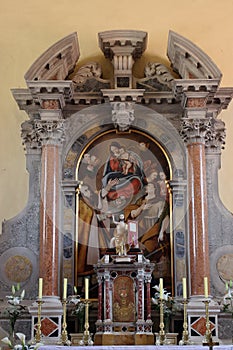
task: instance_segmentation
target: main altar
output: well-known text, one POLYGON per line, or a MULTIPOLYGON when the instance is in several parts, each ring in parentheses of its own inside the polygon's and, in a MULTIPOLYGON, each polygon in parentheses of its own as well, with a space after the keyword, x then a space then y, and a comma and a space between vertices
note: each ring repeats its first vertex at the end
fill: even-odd
POLYGON ((222 205, 218 192, 218 172, 221 162, 221 153, 225 143, 225 124, 218 116, 229 105, 233 95, 233 88, 221 87, 222 73, 214 62, 196 45, 173 31, 169 31, 167 51, 170 67, 158 62, 146 62, 143 76, 134 76, 134 64, 142 58, 147 46, 148 33, 135 30, 112 30, 98 33, 98 42, 105 59, 104 64, 113 66, 108 71, 109 76, 103 76, 101 64, 93 61, 80 66, 78 61, 80 54, 77 33, 73 33, 54 44, 35 61, 25 74, 26 88, 11 89, 20 110, 24 110, 29 117, 21 125, 21 133, 26 155, 26 164, 30 182, 28 202, 23 211, 11 219, 4 221, 0 244, 0 298, 7 296, 12 284, 19 283, 26 291, 29 307, 27 324, 22 331, 34 337, 38 320, 36 301, 39 277, 43 279, 43 289, 40 294, 41 310, 41 336, 44 343, 54 344, 60 341, 66 298, 62 297, 63 284, 66 280, 65 296, 72 296, 75 288, 80 298, 84 298, 85 279, 89 279, 90 299, 98 299, 98 310, 90 308, 90 318, 95 327, 91 329, 96 344, 126 344, 136 346, 153 344, 153 318, 151 314, 151 287, 159 284, 160 277, 164 279, 164 287, 179 303, 185 294, 189 302, 187 312, 189 333, 194 341, 201 342, 205 332, 207 299, 211 326, 217 336, 230 340, 232 332, 220 311, 219 297, 223 299, 226 293, 226 283, 232 282, 233 241, 232 236, 233 215, 222 205), (119 234, 123 225, 128 225, 128 239, 121 245, 119 234), (184 291, 183 278, 187 281, 184 291), (205 291, 203 283, 204 277, 206 281, 205 291))

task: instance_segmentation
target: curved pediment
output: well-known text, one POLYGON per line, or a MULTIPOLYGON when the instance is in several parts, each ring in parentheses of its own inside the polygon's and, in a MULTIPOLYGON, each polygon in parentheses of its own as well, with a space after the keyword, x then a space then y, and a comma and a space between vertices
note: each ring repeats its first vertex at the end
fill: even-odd
POLYGON ((221 79, 222 75, 221 71, 219 69, 209 56, 205 53, 198 47, 189 40, 178 34, 172 31, 169 32, 167 54, 170 61, 173 69, 180 75, 182 79, 221 79))
POLYGON ((33 63, 24 76, 26 81, 49 80, 65 80, 68 74, 73 70, 80 55, 78 41, 77 37, 77 33, 72 33, 57 42, 48 49, 33 63))

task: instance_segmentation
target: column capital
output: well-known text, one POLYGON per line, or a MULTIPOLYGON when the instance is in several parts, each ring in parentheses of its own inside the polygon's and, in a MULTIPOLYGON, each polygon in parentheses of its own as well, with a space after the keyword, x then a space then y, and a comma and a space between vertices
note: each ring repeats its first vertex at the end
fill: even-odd
POLYGON ((39 120, 35 121, 35 126, 36 134, 42 145, 54 145, 58 146, 61 145, 64 140, 64 120, 39 120))
POLYGON ((23 142, 22 142, 25 147, 25 148, 28 152, 29 149, 40 149, 41 147, 41 141, 36 131, 35 122, 32 120, 26 120, 28 121, 24 121, 21 125, 21 136, 23 140, 23 142))
POLYGON ((188 143, 188 144, 197 142, 205 144, 206 135, 211 129, 211 122, 210 118, 182 118, 181 129, 180 134, 184 141, 188 143))
POLYGON ((213 152, 218 151, 218 152, 222 149, 224 149, 226 135, 226 131, 225 124, 222 120, 212 118, 211 123, 211 127, 206 134, 205 139, 205 145, 208 150, 209 151, 213 152))

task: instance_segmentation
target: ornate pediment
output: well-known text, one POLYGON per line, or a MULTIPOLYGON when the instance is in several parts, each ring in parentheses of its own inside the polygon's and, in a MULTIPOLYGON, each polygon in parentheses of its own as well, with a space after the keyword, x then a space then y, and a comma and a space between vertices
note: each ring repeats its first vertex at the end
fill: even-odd
POLYGON ((91 104, 98 104, 108 102, 133 102, 147 104, 159 104, 163 102, 167 104, 180 104, 182 108, 200 108, 200 104, 216 117, 222 109, 227 107, 232 98, 233 88, 219 88, 222 74, 214 62, 200 49, 190 41, 171 31, 169 32, 167 53, 172 67, 167 67, 159 62, 148 62, 144 69, 144 77, 136 77, 132 74, 135 61, 141 58, 146 49, 148 37, 147 32, 134 30, 112 30, 98 33, 99 46, 105 57, 113 64, 113 72, 111 76, 103 77, 100 63, 91 61, 80 67, 78 66, 79 48, 77 34, 73 33, 53 45, 35 61, 24 76, 29 89, 12 89, 13 94, 21 109, 25 110, 30 116, 38 112, 38 104, 43 110, 46 101, 46 105, 52 101, 58 101, 60 110, 75 110, 75 106, 82 108, 91 104))

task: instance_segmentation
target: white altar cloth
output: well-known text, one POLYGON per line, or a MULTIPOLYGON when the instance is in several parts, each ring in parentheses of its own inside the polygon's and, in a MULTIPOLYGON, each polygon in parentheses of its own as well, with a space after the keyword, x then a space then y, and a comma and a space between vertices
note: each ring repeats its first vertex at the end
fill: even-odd
MULTIPOLYGON (((50 345, 46 345, 44 346, 40 346, 39 350, 143 350, 141 349, 148 350, 205 350, 206 346, 204 347, 201 345, 190 345, 186 346, 170 345, 165 345, 161 346, 155 345, 108 345, 102 346, 98 345, 90 346, 70 346, 68 347, 66 346, 50 345)), ((217 347, 217 346, 212 350, 233 350, 233 346, 223 346, 217 347)))

